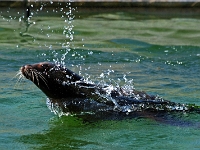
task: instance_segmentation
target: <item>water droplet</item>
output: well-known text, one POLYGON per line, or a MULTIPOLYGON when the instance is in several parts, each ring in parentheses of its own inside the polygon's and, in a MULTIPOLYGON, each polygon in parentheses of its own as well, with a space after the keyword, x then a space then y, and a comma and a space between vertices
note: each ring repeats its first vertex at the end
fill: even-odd
POLYGON ((105 77, 103 73, 101 73, 100 76, 100 78, 104 78, 105 77))
POLYGON ((42 53, 42 56, 46 56, 46 54, 44 53, 42 53))
POLYGON ((88 51, 88 55, 92 55, 93 53, 91 50, 89 53, 88 51))

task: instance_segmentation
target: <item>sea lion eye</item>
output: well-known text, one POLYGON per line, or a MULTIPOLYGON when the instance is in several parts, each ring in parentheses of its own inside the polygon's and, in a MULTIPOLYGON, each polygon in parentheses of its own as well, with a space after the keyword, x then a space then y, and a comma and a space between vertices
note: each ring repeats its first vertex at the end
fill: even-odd
POLYGON ((43 64, 41 65, 44 69, 48 67, 48 65, 47 64, 43 64))
POLYGON ((49 67, 48 66, 47 64, 40 64, 36 67, 38 67, 37 70, 39 71, 43 71, 41 72, 46 71, 47 71, 49 67))

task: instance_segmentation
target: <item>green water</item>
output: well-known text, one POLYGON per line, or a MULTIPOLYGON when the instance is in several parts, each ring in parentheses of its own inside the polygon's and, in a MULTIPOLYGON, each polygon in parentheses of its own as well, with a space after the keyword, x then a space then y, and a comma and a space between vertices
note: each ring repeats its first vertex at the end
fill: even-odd
MULTIPOLYGON (((46 105, 46 96, 29 81, 25 80, 17 82, 17 77, 13 79, 22 65, 32 63, 56 59, 61 57, 66 52, 62 46, 68 41, 63 33, 64 28, 67 24, 61 16, 63 12, 55 13, 51 10, 35 11, 31 19, 31 23, 27 26, 27 22, 19 19, 24 14, 23 10, 18 10, 3 8, 0 14, 0 86, 1 90, 0 99, 0 149, 4 150, 17 149, 122 149, 126 150, 129 149, 163 149, 182 150, 187 149, 196 150, 200 149, 200 114, 186 114, 177 119, 183 120, 182 124, 172 124, 157 122, 151 119, 128 119, 116 121, 99 121, 91 123, 85 122, 79 118, 67 116, 59 118, 49 111, 46 105)), ((100 75, 104 72, 104 80, 112 83, 120 81, 121 85, 125 84, 124 74, 127 80, 133 79, 134 85, 136 89, 146 91, 151 94, 158 94, 166 99, 182 103, 193 103, 200 105, 199 96, 200 98, 200 39, 200 30, 199 25, 200 21, 199 12, 190 10, 185 13, 181 10, 171 10, 156 11, 152 9, 134 10, 130 9, 92 10, 79 8, 74 12, 75 18, 72 23, 73 27, 73 42, 70 43, 71 50, 66 56, 65 61, 67 66, 74 71, 95 81, 102 80, 100 75)))

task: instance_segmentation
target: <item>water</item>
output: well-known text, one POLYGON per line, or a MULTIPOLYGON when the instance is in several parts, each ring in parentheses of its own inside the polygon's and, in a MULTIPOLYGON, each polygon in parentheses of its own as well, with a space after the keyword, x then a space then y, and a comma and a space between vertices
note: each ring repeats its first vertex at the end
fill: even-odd
MULTIPOLYGON (((79 118, 71 116, 63 116, 59 118, 49 111, 46 105, 46 96, 28 80, 23 80, 18 83, 16 78, 12 79, 22 65, 27 64, 44 61, 52 61, 62 57, 66 52, 66 47, 62 46, 68 42, 68 40, 63 32, 67 23, 65 22, 66 18, 62 18, 63 11, 56 7, 57 13, 44 8, 39 11, 34 11, 30 24, 19 19, 24 14, 23 10, 5 9, 1 9, 0 25, 1 41, 0 50, 0 86, 1 90, 0 103, 0 149, 108 149, 172 149, 176 150, 183 149, 190 149, 195 150, 200 149, 200 133, 199 126, 200 118, 199 114, 186 114, 176 119, 186 121, 186 123, 176 125, 172 124, 157 122, 152 119, 146 119, 138 118, 134 119, 98 121, 92 123, 86 122, 79 118)), ((128 81, 133 80, 134 86, 137 90, 143 90, 151 94, 158 94, 164 98, 175 102, 186 103, 193 103, 200 105, 199 96, 200 98, 200 83, 199 66, 200 62, 199 25, 200 21, 199 14, 197 10, 180 13, 183 10, 157 11, 149 9, 145 10, 118 9, 89 11, 88 9, 79 9, 74 11, 75 17, 73 23, 73 41, 69 43, 71 49, 67 54, 65 60, 67 67, 85 77, 97 82, 104 80, 108 83, 113 83, 117 82, 121 85, 128 85, 128 81)))

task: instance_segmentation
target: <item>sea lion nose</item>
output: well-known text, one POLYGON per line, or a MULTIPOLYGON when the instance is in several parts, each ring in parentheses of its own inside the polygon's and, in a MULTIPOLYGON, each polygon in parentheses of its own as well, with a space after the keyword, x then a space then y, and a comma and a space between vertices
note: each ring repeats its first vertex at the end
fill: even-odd
POLYGON ((20 70, 23 74, 25 67, 26 66, 22 66, 20 69, 20 70))
POLYGON ((32 66, 30 65, 25 65, 21 67, 20 70, 21 72, 25 77, 29 79, 30 78, 30 74, 29 74, 31 70, 32 66))
POLYGON ((20 69, 22 73, 25 71, 27 71, 33 68, 32 67, 31 65, 25 65, 20 68, 20 69))

